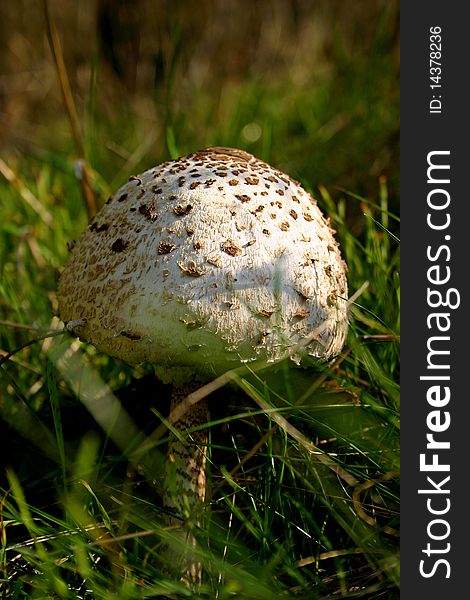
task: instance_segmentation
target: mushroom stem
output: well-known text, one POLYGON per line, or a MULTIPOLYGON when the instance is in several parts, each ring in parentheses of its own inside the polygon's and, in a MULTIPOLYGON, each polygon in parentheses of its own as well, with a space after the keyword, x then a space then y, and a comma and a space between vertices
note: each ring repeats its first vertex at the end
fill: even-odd
MULTIPOLYGON (((183 539, 183 544, 178 544, 175 554, 171 556, 171 562, 175 565, 183 581, 190 583, 200 583, 202 576, 202 565, 195 557, 193 551, 196 546, 196 541, 190 529, 201 525, 206 494, 206 458, 208 439, 208 431, 206 427, 192 431, 210 420, 207 399, 203 398, 173 423, 173 428, 170 434, 163 495, 164 506, 169 511, 168 522, 183 539)), ((170 400, 170 418, 174 410, 181 405, 189 394, 199 387, 196 383, 173 387, 170 400)))

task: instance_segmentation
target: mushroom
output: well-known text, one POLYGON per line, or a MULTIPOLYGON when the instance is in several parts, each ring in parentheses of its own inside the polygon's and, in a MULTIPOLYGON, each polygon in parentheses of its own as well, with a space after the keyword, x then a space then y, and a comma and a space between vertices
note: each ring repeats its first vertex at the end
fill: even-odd
MULTIPOLYGON (((331 229, 312 196, 290 177, 240 149, 211 147, 163 164, 132 178, 108 200, 76 244, 59 280, 59 304, 61 320, 80 322, 73 332, 102 351, 132 364, 148 362, 154 365, 157 377, 173 386, 171 410, 197 385, 241 364, 256 361, 275 362, 287 356, 298 364, 304 353, 326 361, 340 352, 348 330, 346 268, 331 229)), ((174 424, 177 434, 171 436, 169 448, 170 470, 164 496, 170 510, 186 517, 196 515, 205 500, 205 472, 206 434, 200 429, 192 449, 186 431, 209 421, 207 406, 202 400, 174 424)))

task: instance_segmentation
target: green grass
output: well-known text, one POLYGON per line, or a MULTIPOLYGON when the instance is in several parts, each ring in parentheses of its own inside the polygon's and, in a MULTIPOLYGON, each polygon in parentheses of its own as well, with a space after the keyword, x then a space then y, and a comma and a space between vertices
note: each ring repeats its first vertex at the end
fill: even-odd
POLYGON ((194 531, 204 565, 204 580, 200 590, 192 592, 168 576, 163 548, 179 542, 166 525, 159 495, 167 437, 157 438, 146 456, 136 460, 135 448, 158 427, 168 408, 168 388, 154 381, 150 366, 132 368, 73 340, 68 334, 47 336, 57 325, 57 276, 67 257, 67 243, 79 236, 88 222, 80 185, 74 173, 74 151, 66 121, 58 117, 48 122, 60 139, 49 144, 42 139, 5 161, 15 170, 16 180, 0 178, 0 352, 13 354, 0 367, 1 454, 5 467, 0 473, 0 593, 2 598, 235 598, 257 599, 350 597, 393 598, 399 594, 399 264, 397 175, 391 155, 398 116, 398 102, 393 75, 393 40, 385 9, 368 43, 352 56, 337 31, 325 76, 295 86, 283 72, 277 78, 250 73, 244 81, 227 80, 217 95, 209 86, 192 94, 182 69, 189 51, 173 22, 171 59, 167 66, 165 85, 147 98, 159 107, 160 119, 152 130, 127 96, 111 111, 100 96, 98 83, 105 80, 96 59, 89 89, 79 112, 95 193, 101 202, 131 175, 165 159, 211 144, 241 146, 286 171, 310 189, 332 221, 349 269, 349 295, 362 291, 351 305, 349 338, 340 357, 328 366, 305 359, 301 370, 286 363, 258 370, 247 368, 209 397, 212 417, 210 445, 211 499, 206 522, 194 531), (183 103, 189 94, 192 99, 190 112, 183 103))

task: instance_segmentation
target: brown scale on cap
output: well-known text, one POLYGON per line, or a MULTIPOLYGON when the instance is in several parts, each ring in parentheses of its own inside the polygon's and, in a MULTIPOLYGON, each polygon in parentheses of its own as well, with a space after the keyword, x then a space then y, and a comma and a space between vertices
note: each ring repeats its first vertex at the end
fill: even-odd
POLYGON ((238 159, 243 162, 249 162, 252 160, 256 160, 254 156, 242 150, 233 148, 223 147, 213 146, 215 147, 209 147, 199 150, 189 157, 203 157, 204 160, 208 159, 211 160, 219 161, 221 156, 225 156, 234 158, 238 159))

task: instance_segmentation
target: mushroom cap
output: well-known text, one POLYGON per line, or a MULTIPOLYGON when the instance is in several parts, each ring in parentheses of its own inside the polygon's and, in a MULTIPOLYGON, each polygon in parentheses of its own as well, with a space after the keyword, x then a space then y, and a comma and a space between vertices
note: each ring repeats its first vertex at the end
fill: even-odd
POLYGON ((178 383, 190 379, 211 377, 246 362, 257 360, 272 362, 288 356, 298 363, 304 353, 325 361, 340 352, 347 333, 347 291, 346 268, 328 221, 323 216, 312 196, 285 174, 241 150, 217 147, 205 149, 148 170, 130 180, 115 193, 91 221, 86 231, 75 245, 59 280, 59 310, 63 322, 84 320, 73 331, 82 339, 95 345, 97 349, 132 364, 151 362, 164 381, 178 383))

